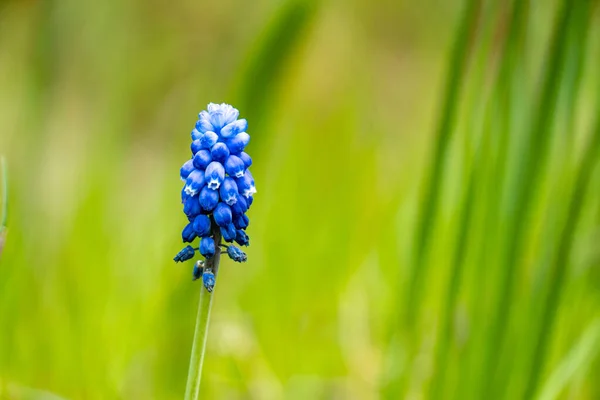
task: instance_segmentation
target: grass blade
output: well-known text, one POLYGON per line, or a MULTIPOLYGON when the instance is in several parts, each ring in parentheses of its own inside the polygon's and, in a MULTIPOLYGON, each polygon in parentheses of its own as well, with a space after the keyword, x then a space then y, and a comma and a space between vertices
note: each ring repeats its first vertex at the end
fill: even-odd
POLYGON ((239 109, 243 109, 245 114, 258 127, 261 123, 261 118, 267 106, 272 106, 272 97, 289 58, 298 45, 309 24, 315 15, 317 7, 313 1, 299 0, 291 0, 284 5, 257 43, 256 48, 251 51, 251 57, 242 75, 241 83, 235 86, 238 97, 236 103, 239 109))
POLYGON ((509 200, 507 215, 510 216, 506 230, 508 237, 502 253, 501 273, 499 282, 500 290, 489 331, 490 335, 484 356, 482 395, 492 394, 492 387, 499 363, 497 355, 505 346, 507 325, 512 313, 512 300, 521 255, 527 231, 527 225, 533 198, 539 183, 539 176, 549 153, 550 129, 555 112, 566 46, 566 33, 572 10, 570 2, 565 0, 561 6, 551 40, 548 58, 548 68, 545 73, 533 120, 528 133, 523 139, 522 155, 518 158, 520 165, 517 169, 516 181, 509 200))
POLYGON ((569 353, 548 378, 545 384, 541 389, 538 398, 540 400, 549 400, 556 399, 576 373, 586 368, 593 359, 597 356, 600 349, 600 319, 596 319, 584 332, 581 338, 569 353))
POLYGON ((439 193, 443 176, 443 169, 450 143, 458 106, 460 99, 464 73, 468 63, 470 46, 477 21, 481 4, 480 0, 468 0, 462 19, 459 25, 452 51, 446 81, 446 86, 440 120, 434 141, 434 148, 428 173, 421 196, 421 207, 419 211, 415 245, 415 260, 408 289, 408 296, 406 304, 407 314, 407 326, 412 326, 419 309, 419 298, 424 279, 427 272, 426 254, 434 222, 438 211, 439 193))
POLYGON ((600 119, 599 119, 583 157, 577 175, 577 179, 569 203, 567 218, 558 243, 557 253, 550 271, 550 285, 547 292, 542 313, 542 322, 537 334, 531 370, 524 398, 528 399, 533 397, 537 388, 539 378, 543 371, 546 357, 548 344, 551 338, 562 293, 564 289, 564 281, 577 225, 585 198, 585 194, 595 166, 600 155, 600 119))

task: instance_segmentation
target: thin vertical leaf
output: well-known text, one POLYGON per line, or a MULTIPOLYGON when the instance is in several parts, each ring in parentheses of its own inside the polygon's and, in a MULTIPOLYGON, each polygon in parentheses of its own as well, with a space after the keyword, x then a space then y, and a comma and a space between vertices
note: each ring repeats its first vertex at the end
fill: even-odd
POLYGON ((565 0, 560 8, 550 44, 547 67, 531 125, 527 134, 523 139, 522 153, 518 158, 516 182, 510 193, 507 215, 509 219, 504 231, 508 236, 503 250, 499 281, 500 293, 495 305, 484 359, 482 395, 492 393, 491 388, 497 373, 498 357, 505 345, 507 326, 510 319, 513 305, 512 299, 522 252, 528 227, 527 220, 531 211, 532 201, 539 183, 538 179, 549 152, 550 130, 556 108, 558 89, 563 70, 563 58, 566 48, 566 33, 572 10, 570 2, 565 0))
POLYGON ((252 120, 256 125, 260 125, 261 118, 268 104, 272 105, 273 96, 288 60, 298 46, 317 10, 316 2, 309 0, 291 0, 284 4, 280 10, 261 37, 252 52, 248 65, 243 72, 241 81, 235 88, 238 98, 236 103, 240 109, 244 109, 248 119, 252 120))
POLYGON ((550 270, 550 284, 543 302, 542 322, 537 334, 529 379, 524 398, 529 400, 535 394, 540 376, 544 369, 548 345, 552 337, 553 330, 565 284, 564 283, 577 225, 584 204, 586 191, 593 172, 600 155, 600 117, 597 122, 580 164, 574 188, 569 201, 567 219, 561 233, 556 256, 550 270))
POLYGON ((467 66, 470 52, 470 45, 477 21, 481 4, 480 0, 469 0, 466 5, 460 22, 451 54, 446 79, 446 86, 443 98, 441 115, 434 140, 434 147, 427 176, 425 180, 420 199, 420 206, 416 231, 415 248, 415 259, 409 284, 407 301, 405 305, 407 326, 412 326, 419 311, 419 298, 427 268, 426 256, 432 231, 438 210, 441 184, 443 177, 443 168, 452 137, 453 128, 460 99, 465 70, 467 66))

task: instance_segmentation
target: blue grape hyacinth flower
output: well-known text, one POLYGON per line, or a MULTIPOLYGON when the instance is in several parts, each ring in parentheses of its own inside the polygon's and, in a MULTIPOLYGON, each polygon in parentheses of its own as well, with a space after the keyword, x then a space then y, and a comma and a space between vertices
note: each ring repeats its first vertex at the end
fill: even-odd
POLYGON ((227 251, 228 254, 231 259, 237 262, 244 262, 248 259, 247 258, 246 254, 240 249, 239 248, 232 245, 228 246, 227 251))
POLYGON ((241 245, 249 245, 249 238, 245 231, 250 223, 247 213, 256 192, 254 179, 248 169, 252 164, 252 159, 245 150, 250 141, 250 136, 247 132, 248 124, 245 119, 239 119, 239 111, 230 105, 209 103, 206 110, 200 112, 191 134, 191 156, 180 169, 180 179, 185 182, 181 194, 183 209, 187 222, 182 232, 183 243, 192 243, 198 238, 199 246, 189 245, 179 252, 174 260, 179 263, 193 258, 197 251, 205 257, 205 261, 196 261, 193 272, 194 281, 202 277, 204 285, 208 291, 212 291, 215 283, 217 268, 210 263, 222 246, 227 249, 227 253, 231 259, 237 262, 245 262, 247 258, 245 253, 235 246, 226 246, 222 242, 236 242, 241 245), (200 265, 211 265, 210 269, 200 268, 200 265))

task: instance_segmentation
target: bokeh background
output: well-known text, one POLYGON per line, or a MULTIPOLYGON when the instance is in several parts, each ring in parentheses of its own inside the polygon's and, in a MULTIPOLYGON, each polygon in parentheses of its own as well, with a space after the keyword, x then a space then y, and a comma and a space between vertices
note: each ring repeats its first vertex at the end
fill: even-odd
POLYGON ((230 102, 248 119, 257 192, 250 214, 248 263, 224 262, 219 274, 201 393, 206 399, 556 399, 600 399, 600 126, 600 19, 597 1, 360 0, 150 1, 0 0, 0 151, 7 159, 9 187, 6 245, 0 259, 0 399, 182 399, 201 285, 191 280, 192 263, 175 265, 171 258, 182 248, 180 231, 186 221, 180 202, 179 166, 189 157, 189 135, 198 114, 210 102, 230 102))

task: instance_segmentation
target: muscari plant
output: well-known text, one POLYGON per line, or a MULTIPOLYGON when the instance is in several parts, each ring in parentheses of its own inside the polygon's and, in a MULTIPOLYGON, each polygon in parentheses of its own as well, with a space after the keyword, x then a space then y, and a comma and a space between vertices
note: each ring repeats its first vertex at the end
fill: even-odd
POLYGON ((230 105, 209 103, 206 111, 199 112, 199 118, 191 134, 192 141, 191 148, 192 157, 184 163, 180 170, 180 177, 185 183, 181 193, 183 209, 188 221, 182 232, 183 243, 190 243, 175 256, 174 262, 183 262, 193 259, 198 251, 204 258, 195 262, 192 272, 193 280, 202 279, 205 290, 201 292, 185 399, 198 399, 213 292, 216 282, 222 248, 234 262, 246 262, 247 256, 241 249, 232 244, 234 242, 241 246, 249 246, 249 238, 245 231, 249 224, 249 219, 246 214, 253 201, 253 195, 256 191, 253 177, 248 169, 252 163, 252 159, 244 150, 251 138, 246 131, 248 125, 246 119, 238 119, 239 111, 230 105), (198 248, 193 245, 197 238, 199 243, 198 248))

